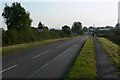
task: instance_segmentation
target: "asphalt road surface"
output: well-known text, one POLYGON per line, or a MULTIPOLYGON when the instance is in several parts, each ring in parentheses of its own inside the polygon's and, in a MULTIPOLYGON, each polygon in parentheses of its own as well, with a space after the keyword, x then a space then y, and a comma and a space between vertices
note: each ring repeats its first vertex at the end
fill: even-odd
POLYGON ((18 52, 18 53, 3 57, 2 60, 2 71, 0 71, 0 74, 2 74, 2 78, 64 78, 65 75, 68 71, 71 65, 75 59, 78 54, 80 49, 89 36, 81 36, 83 37, 73 39, 71 40, 58 42, 51 44, 40 47, 34 48, 20 52, 18 52))
POLYGON ((119 78, 118 75, 118 71, 115 65, 112 60, 102 48, 100 45, 100 44, 97 39, 94 39, 95 47, 96 56, 95 54, 96 58, 96 65, 98 78, 119 78))

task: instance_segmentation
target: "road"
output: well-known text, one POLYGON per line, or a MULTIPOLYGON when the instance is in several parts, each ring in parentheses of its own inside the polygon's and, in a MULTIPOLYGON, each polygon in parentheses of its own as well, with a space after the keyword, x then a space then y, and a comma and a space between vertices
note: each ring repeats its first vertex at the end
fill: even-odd
POLYGON ((5 78, 63 78, 68 71, 73 62, 78 54, 80 49, 86 40, 87 40, 88 36, 81 36, 83 37, 73 39, 71 40, 58 42, 51 44, 40 47, 34 48, 20 52, 17 53, 12 55, 6 56, 2 58, 2 71, 0 71, 0 74, 2 74, 2 77, 5 78))

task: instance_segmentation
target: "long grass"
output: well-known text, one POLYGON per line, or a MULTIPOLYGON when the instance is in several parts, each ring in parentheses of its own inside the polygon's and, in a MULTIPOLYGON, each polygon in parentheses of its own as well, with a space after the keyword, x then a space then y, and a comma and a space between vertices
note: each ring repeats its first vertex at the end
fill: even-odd
MULTIPOLYGON (((9 54, 14 54, 16 52, 25 50, 31 48, 35 47, 49 44, 60 41, 65 40, 72 39, 70 38, 60 38, 58 39, 45 40, 43 41, 33 42, 21 44, 14 45, 3 47, 2 48, 2 56, 11 55, 9 54)), ((1 55, 1 54, 0 53, 0 55, 1 55)))
POLYGON ((117 66, 120 71, 120 46, 116 44, 105 38, 100 37, 98 38, 100 42, 103 47, 103 48, 108 54, 112 59, 113 61, 117 66))
POLYGON ((94 80, 96 77, 96 73, 95 58, 95 53, 93 39, 91 36, 86 42, 81 51, 79 55, 73 65, 68 74, 66 78, 68 79, 73 78, 73 79, 76 78, 89 79, 87 80, 91 79, 89 80, 93 79, 94 80))

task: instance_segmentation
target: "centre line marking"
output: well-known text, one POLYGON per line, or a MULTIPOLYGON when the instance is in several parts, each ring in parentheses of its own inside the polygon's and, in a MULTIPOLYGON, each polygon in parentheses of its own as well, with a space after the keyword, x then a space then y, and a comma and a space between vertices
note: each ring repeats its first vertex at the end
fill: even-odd
POLYGON ((35 56, 31 58, 34 59, 42 55, 47 53, 48 52, 52 50, 48 50, 48 51, 42 53, 36 56, 35 56))
POLYGON ((67 50, 60 54, 52 60, 48 62, 44 65, 38 70, 36 71, 31 75, 28 77, 31 77, 38 72, 43 69, 51 63, 64 54, 69 50, 71 49, 71 47, 67 49, 67 50))
POLYGON ((6 71, 15 67, 19 65, 14 65, 1 71, 0 72, 1 73, 5 72, 6 71))

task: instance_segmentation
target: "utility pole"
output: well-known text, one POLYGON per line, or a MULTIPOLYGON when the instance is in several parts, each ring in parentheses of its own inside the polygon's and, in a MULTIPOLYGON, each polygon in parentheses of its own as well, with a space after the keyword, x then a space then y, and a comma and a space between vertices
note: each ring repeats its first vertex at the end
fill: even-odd
POLYGON ((120 0, 118 3, 118 28, 120 28, 120 0))

